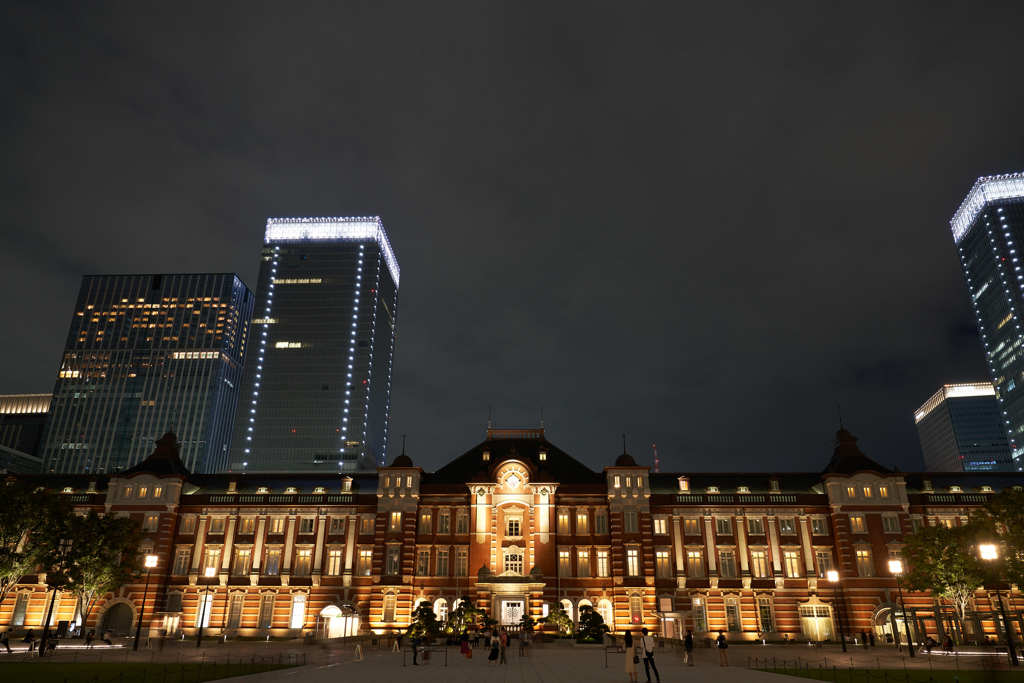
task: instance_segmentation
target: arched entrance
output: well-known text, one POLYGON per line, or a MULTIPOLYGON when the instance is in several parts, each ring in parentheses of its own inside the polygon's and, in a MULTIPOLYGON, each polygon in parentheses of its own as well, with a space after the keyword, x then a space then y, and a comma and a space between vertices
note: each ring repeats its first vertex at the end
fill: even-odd
POLYGON ((335 605, 327 605, 319 614, 323 636, 327 638, 340 638, 358 635, 359 627, 359 617, 348 609, 344 610, 335 605))
POLYGON ((103 615, 101 630, 109 631, 116 636, 126 636, 131 633, 131 629, 134 619, 134 612, 130 606, 124 602, 117 602, 106 610, 103 615))

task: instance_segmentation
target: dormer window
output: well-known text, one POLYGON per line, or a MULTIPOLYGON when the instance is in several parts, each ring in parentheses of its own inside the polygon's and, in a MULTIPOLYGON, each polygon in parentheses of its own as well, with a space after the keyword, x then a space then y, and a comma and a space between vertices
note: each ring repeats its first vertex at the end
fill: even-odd
POLYGON ((268 487, 264 486, 261 486, 257 488, 257 493, 260 494, 267 494, 269 491, 268 487))
POLYGON ((980 492, 985 493, 993 493, 993 488, 989 485, 982 485, 980 488, 980 492))
POLYGON ((353 481, 351 477, 345 477, 342 481, 342 492, 350 492, 352 489, 352 483, 353 481))
POLYGON ((133 487, 129 486, 125 486, 123 490, 123 497, 128 498, 132 497, 133 491, 133 487))
POLYGON ((961 486, 957 485, 951 485, 949 489, 951 493, 960 493, 963 491, 962 490, 961 486))
POLYGON ((544 462, 547 460, 547 451, 545 450, 540 450, 538 456, 539 461, 544 462))
POLYGON ((230 481, 226 492, 230 494, 237 493, 237 481, 230 481))
POLYGON ((620 488, 621 486, 621 480, 620 475, 615 474, 613 478, 613 487, 616 488, 620 488))
POLYGON ((750 494, 750 490, 748 486, 739 486, 737 490, 738 495, 739 494, 750 494))
POLYGON ((285 488, 285 494, 295 494, 298 492, 297 488, 293 486, 290 486, 285 488))
POLYGON ((325 487, 321 486, 318 486, 314 488, 313 492, 316 494, 324 494, 326 491, 325 487))
POLYGON ((682 476, 678 478, 679 487, 679 491, 684 492, 688 492, 690 489, 689 481, 687 477, 682 476))
POLYGON ((491 454, 488 450, 484 450, 482 454, 482 458, 483 462, 489 462, 491 454))
POLYGON ((778 492, 780 489, 779 480, 774 478, 769 480, 769 485, 770 491, 774 492, 778 492))
POLYGON ((70 494, 74 492, 74 489, 71 487, 64 487, 62 491, 62 492, 66 494, 70 494))
POLYGON ((716 494, 720 492, 719 487, 717 486, 708 486, 706 491, 710 494, 716 494))

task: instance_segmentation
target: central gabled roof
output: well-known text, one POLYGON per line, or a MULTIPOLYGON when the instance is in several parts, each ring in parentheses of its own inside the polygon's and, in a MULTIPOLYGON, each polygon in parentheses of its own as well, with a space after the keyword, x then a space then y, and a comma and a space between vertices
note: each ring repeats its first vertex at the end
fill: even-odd
POLYGON ((584 483, 602 483, 604 479, 602 474, 594 471, 549 442, 542 436, 534 438, 515 437, 509 438, 495 438, 491 436, 435 472, 424 475, 424 483, 462 483, 491 480, 494 467, 507 460, 517 460, 528 464, 534 472, 534 478, 538 481, 584 483), (488 462, 483 460, 483 451, 488 451, 490 455, 488 462), (546 452, 546 460, 540 461, 540 451, 546 452))

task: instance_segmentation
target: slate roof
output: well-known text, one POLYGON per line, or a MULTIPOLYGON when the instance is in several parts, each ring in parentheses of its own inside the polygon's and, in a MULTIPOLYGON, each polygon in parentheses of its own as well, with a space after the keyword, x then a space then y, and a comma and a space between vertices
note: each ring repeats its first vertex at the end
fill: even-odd
POLYGON ((531 478, 536 481, 552 481, 570 483, 604 483, 603 474, 592 470, 543 438, 492 438, 483 441, 435 472, 423 475, 424 484, 463 484, 474 481, 493 481, 493 471, 505 460, 518 460, 527 464, 532 471, 531 478), (482 455, 485 450, 490 452, 490 460, 484 463, 482 455), (546 461, 540 461, 539 454, 541 450, 547 451, 546 461))
POLYGON ((172 432, 167 432, 156 442, 156 446, 153 452, 138 464, 122 472, 118 476, 130 476, 134 474, 152 474, 158 476, 180 476, 187 479, 190 473, 181 460, 179 454, 179 445, 176 435, 172 432))
POLYGON ((832 458, 822 474, 833 474, 850 475, 863 471, 870 471, 882 474, 891 474, 892 470, 884 467, 862 453, 857 445, 857 438, 844 428, 841 427, 836 433, 836 444, 832 458))

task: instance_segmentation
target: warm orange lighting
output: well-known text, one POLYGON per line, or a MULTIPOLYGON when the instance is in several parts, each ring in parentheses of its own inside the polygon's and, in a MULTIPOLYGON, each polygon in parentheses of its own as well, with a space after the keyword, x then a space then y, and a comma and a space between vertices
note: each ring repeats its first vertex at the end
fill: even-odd
POLYGON ((145 562, 144 566, 147 568, 153 568, 157 566, 158 556, 154 555, 145 555, 145 562))
POLYGON ((888 566, 890 573, 896 576, 902 575, 903 571, 903 565, 902 560, 898 559, 890 559, 888 562, 888 566))
POLYGON ((998 559, 998 547, 994 544, 988 543, 986 544, 980 544, 978 548, 980 559, 989 561, 998 559))
POLYGON ((216 576, 217 571, 215 567, 206 567, 204 571, 204 576, 207 578, 212 578, 216 576))
POLYGON ((838 571, 833 569, 826 572, 826 576, 827 580, 831 583, 838 583, 839 579, 839 575, 838 571))

